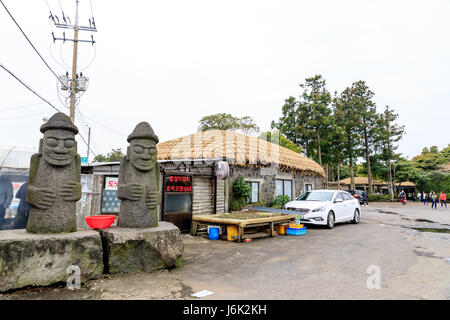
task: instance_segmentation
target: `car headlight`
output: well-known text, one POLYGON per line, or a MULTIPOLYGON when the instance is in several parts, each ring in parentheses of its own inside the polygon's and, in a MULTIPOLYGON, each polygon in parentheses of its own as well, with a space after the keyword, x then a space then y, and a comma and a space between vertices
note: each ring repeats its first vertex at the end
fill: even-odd
POLYGON ((321 206, 323 207, 316 208, 311 211, 313 212, 320 212, 326 210, 326 206, 321 206))

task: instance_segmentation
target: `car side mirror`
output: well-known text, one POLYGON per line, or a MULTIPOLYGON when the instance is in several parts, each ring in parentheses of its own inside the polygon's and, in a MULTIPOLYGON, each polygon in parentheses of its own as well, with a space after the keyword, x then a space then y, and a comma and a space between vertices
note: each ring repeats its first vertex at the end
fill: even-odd
POLYGON ((334 203, 341 203, 344 201, 341 199, 335 199, 334 203))

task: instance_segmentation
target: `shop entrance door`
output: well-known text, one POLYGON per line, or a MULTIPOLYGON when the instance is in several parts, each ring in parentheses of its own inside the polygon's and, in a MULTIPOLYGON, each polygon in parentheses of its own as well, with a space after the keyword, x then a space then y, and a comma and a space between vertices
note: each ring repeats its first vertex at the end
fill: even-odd
POLYGON ((162 213, 162 220, 173 223, 182 231, 189 231, 191 226, 192 218, 192 195, 193 191, 192 184, 192 174, 181 173, 164 173, 164 177, 162 213))

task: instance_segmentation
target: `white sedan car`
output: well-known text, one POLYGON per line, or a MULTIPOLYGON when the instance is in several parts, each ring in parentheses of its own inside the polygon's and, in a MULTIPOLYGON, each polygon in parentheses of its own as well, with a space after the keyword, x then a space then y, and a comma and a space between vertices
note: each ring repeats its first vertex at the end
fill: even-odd
POLYGON ((284 209, 301 212, 303 215, 301 222, 306 224, 325 225, 330 229, 334 227, 335 223, 351 221, 356 224, 359 223, 361 215, 361 208, 357 199, 352 196, 347 192, 338 190, 314 190, 306 192, 296 199, 285 204, 284 209))

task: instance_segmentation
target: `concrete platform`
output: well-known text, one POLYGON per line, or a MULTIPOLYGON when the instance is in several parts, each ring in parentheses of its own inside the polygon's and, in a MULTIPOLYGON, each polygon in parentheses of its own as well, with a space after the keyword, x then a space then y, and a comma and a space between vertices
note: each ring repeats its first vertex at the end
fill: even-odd
POLYGON ((34 234, 28 233, 22 229, 0 231, 0 292, 30 286, 45 286, 60 282, 66 282, 69 277, 67 270, 70 265, 79 266, 81 273, 80 278, 81 282, 101 277, 104 268, 102 258, 102 245, 99 233, 95 231, 82 229, 76 232, 63 234, 34 234))
POLYGON ((166 268, 172 268, 181 264, 181 258, 184 248, 179 229, 173 224, 168 222, 160 221, 158 227, 137 229, 138 228, 122 228, 118 227, 105 229, 100 230, 103 245, 105 272, 111 274, 130 273, 142 271, 147 272, 154 270, 166 268))

